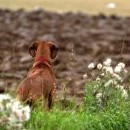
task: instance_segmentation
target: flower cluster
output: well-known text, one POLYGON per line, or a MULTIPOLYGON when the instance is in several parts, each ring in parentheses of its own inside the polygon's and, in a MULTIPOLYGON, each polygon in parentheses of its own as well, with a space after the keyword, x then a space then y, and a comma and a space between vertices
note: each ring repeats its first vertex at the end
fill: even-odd
POLYGON ((95 72, 92 76, 94 77, 91 77, 95 80, 96 84, 94 87, 95 89, 97 86, 101 86, 96 89, 96 93, 95 95, 98 100, 101 101, 101 99, 105 100, 106 99, 113 94, 108 94, 110 90, 115 90, 120 92, 122 98, 127 99, 128 99, 129 95, 128 96, 128 91, 126 90, 124 85, 123 84, 123 80, 126 74, 127 74, 127 70, 125 68, 125 64, 122 62, 118 63, 117 65, 113 67, 112 62, 113 61, 109 58, 107 59, 102 63, 97 64, 91 63, 88 65, 88 69, 95 72), (103 99, 104 97, 105 99, 103 99))
POLYGON ((5 128, 6 126, 6 129, 15 129, 19 130, 23 129, 23 124, 24 122, 29 120, 30 118, 30 107, 28 106, 23 106, 18 100, 13 98, 8 94, 0 94, 0 126, 5 128))

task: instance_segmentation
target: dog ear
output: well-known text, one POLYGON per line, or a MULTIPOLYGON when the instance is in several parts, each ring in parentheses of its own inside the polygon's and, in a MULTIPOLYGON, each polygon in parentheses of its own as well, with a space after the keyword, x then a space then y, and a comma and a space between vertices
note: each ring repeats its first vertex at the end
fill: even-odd
POLYGON ((59 48, 58 45, 56 45, 52 43, 50 44, 52 44, 51 49, 51 57, 53 60, 56 56, 59 48))
POLYGON ((35 42, 33 43, 29 46, 29 54, 33 57, 35 57, 37 48, 37 43, 35 42))

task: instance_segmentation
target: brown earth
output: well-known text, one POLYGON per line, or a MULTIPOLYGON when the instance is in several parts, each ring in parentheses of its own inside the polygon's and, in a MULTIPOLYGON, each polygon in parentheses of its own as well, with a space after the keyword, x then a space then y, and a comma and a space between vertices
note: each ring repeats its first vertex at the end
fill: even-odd
MULTIPOLYGON (((85 14, 79 13, 75 14, 70 12, 62 14, 55 13, 42 10, 35 10, 31 12, 27 12, 23 10, 14 11, 8 10, 0 10, 0 88, 4 87, 8 91, 15 91, 18 84, 26 75, 32 63, 32 59, 28 52, 28 47, 31 42, 37 39, 43 39, 52 41, 59 45, 60 49, 57 57, 54 61, 54 67, 57 79, 57 93, 59 98, 62 98, 67 95, 67 97, 74 96, 82 98, 77 98, 78 100, 82 100, 84 83, 83 75, 88 72, 87 65, 92 61, 99 63, 109 57, 113 59, 115 63, 121 61, 125 62, 129 69, 130 63, 130 17, 108 16, 101 14, 97 16, 90 16, 85 14)), ((87 75, 90 76, 90 74, 87 75)))

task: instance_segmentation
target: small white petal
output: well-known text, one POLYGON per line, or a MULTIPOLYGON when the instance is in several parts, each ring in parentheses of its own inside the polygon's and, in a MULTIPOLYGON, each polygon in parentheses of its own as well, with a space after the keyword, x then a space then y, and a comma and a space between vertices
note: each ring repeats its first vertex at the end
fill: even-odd
POLYGON ((27 113, 30 113, 31 110, 29 106, 26 106, 21 109, 27 113))
POLYGON ((10 102, 6 104, 6 109, 9 110, 12 108, 12 103, 10 102))
POLYGON ((122 62, 118 63, 118 66, 122 67, 120 68, 125 68, 125 64, 122 62))
POLYGON ((113 80, 110 80, 104 84, 105 87, 109 87, 112 83, 113 85, 113 80))
POLYGON ((117 89, 124 90, 124 86, 118 84, 116 87, 117 89))
POLYGON ((106 75, 103 73, 101 73, 102 78, 104 76, 106 75))
POLYGON ((101 70, 103 66, 100 62, 97 66, 98 69, 101 70))
POLYGON ((113 68, 111 67, 106 67, 106 73, 114 74, 113 73, 113 68))
POLYGON ((11 107, 12 111, 12 112, 18 109, 22 108, 21 102, 17 100, 14 100, 12 104, 12 109, 11 107))
POLYGON ((96 96, 97 99, 100 99, 102 97, 102 93, 97 93, 96 96))
POLYGON ((120 73, 122 70, 123 69, 119 66, 116 66, 114 70, 115 73, 120 73))
POLYGON ((101 79, 100 78, 96 78, 96 81, 100 81, 101 79))
POLYGON ((83 77, 83 79, 86 79, 88 77, 87 74, 84 74, 83 77))
POLYGON ((105 59, 107 60, 103 62, 103 65, 108 66, 110 66, 112 61, 109 57, 108 59, 105 59))
POLYGON ((94 63, 90 63, 88 66, 88 69, 94 69, 95 65, 94 63))
POLYGON ((11 100, 13 98, 8 94, 0 94, 0 102, 2 102, 4 100, 11 100))
POLYGON ((112 74, 113 78, 114 78, 120 81, 123 79, 117 74, 114 73, 112 74))
POLYGON ((104 71, 106 71, 107 67, 105 66, 101 69, 104 71))
POLYGON ((126 99, 128 98, 128 94, 126 90, 124 88, 122 91, 122 97, 126 99))

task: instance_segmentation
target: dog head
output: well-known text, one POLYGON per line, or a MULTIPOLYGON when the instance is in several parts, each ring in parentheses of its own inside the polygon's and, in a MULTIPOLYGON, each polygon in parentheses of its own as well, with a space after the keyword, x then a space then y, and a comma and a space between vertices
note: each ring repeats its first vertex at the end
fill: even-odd
POLYGON ((43 54, 48 53, 50 55, 51 59, 54 59, 56 57, 59 47, 55 44, 51 42, 41 41, 37 41, 33 43, 29 46, 29 52, 32 57, 34 57, 38 54, 40 53, 43 54))

